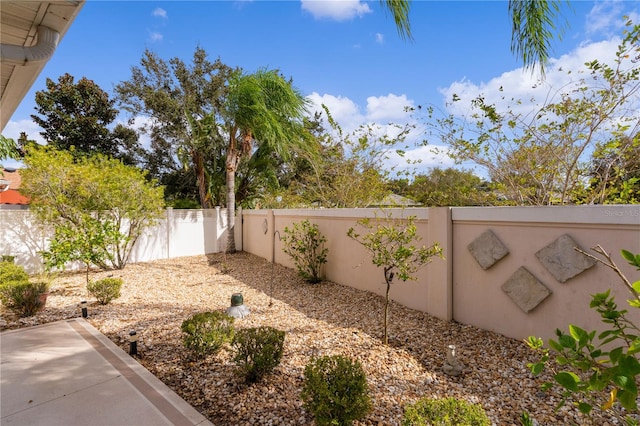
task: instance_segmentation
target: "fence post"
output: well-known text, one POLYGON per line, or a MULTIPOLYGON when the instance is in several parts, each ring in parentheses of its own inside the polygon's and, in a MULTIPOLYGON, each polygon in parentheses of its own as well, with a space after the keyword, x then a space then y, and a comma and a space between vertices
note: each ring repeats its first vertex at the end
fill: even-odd
POLYGON ((452 277, 453 267, 452 224, 451 207, 437 207, 428 209, 428 237, 427 246, 437 242, 443 250, 444 260, 436 258, 427 266, 428 308, 428 313, 444 320, 449 321, 453 319, 453 281, 452 277))
POLYGON ((170 257, 171 233, 171 230, 173 222, 173 208, 171 207, 167 207, 166 210, 166 258, 169 259, 170 257))

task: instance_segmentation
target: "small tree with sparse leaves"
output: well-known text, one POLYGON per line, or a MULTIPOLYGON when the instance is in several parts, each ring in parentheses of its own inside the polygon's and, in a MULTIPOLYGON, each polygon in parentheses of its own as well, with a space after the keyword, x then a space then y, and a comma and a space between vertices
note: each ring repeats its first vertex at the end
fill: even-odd
POLYGON ((415 216, 411 216, 406 219, 393 219, 390 213, 383 219, 372 220, 367 218, 358 221, 358 225, 369 231, 365 234, 358 234, 353 227, 348 230, 347 235, 364 246, 371 255, 373 264, 383 268, 386 286, 383 328, 383 343, 388 345, 387 323, 388 315, 389 295, 391 284, 396 277, 402 281, 413 280, 417 279, 414 274, 422 267, 430 263, 434 256, 442 257, 442 250, 437 242, 429 247, 414 245, 422 239, 418 234, 415 222, 415 216))

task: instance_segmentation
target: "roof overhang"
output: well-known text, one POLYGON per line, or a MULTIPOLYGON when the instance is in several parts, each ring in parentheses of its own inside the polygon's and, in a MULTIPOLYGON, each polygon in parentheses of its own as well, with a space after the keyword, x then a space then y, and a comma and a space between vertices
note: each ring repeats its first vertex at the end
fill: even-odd
MULTIPOLYGON (((26 53, 43 45, 44 40, 38 40, 39 28, 44 27, 49 30, 46 34, 57 33, 54 49, 65 34, 80 11, 86 0, 44 1, 9 1, 1 0, 0 5, 0 39, 4 50, 19 51, 22 47, 26 53)), ((45 66, 49 57, 34 55, 27 53, 22 61, 3 57, 0 61, 0 131, 2 131, 17 108, 45 66)))

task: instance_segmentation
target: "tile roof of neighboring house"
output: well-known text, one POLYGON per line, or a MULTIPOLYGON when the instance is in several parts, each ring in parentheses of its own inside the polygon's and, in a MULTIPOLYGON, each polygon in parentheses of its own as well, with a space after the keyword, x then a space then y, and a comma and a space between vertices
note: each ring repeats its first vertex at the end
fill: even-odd
POLYGON ((1 171, 3 175, 0 175, 0 204, 12 204, 29 205, 29 199, 21 194, 18 190, 21 184, 21 179, 19 170, 15 169, 7 168, 1 171), (8 188, 6 188, 7 182, 8 184, 8 188))
POLYGON ((29 205, 29 199, 21 194, 17 190, 10 189, 0 192, 0 204, 10 204, 29 205))

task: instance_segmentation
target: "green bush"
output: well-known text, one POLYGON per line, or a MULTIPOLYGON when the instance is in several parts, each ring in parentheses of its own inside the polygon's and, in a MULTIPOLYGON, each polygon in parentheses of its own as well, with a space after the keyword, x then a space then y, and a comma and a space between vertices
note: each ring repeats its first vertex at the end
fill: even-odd
POLYGON ((5 262, 14 263, 15 261, 15 256, 11 255, 1 255, 0 258, 0 262, 5 262))
POLYGON ((104 278, 87 284, 87 289, 90 294, 96 298, 99 304, 104 305, 108 304, 113 300, 119 298, 121 294, 120 291, 124 281, 120 278, 104 278))
POLYGON ((304 403, 305 409, 313 414, 318 425, 351 425, 353 421, 361 418, 370 412, 372 406, 365 373, 360 362, 340 355, 313 358, 306 366, 304 372, 304 383, 301 397, 304 403))
POLYGON ((284 231, 285 235, 283 238, 284 244, 283 251, 290 256, 293 260, 298 272, 302 278, 311 283, 319 283, 322 279, 320 270, 323 264, 327 262, 328 249, 323 246, 327 239, 320 232, 317 225, 311 223, 306 219, 298 223, 294 223, 292 228, 285 227, 284 231))
POLYGON ((34 315, 43 308, 46 302, 46 296, 49 288, 48 283, 42 282, 31 283, 27 281, 9 281, 0 287, 0 298, 6 307, 21 317, 28 317, 34 315))
MULTIPOLYGON (((615 271, 632 298, 627 301, 628 309, 619 308, 609 289, 601 293, 593 294, 590 305, 600 316, 603 324, 602 331, 586 330, 574 324, 569 324, 568 332, 556 329, 557 339, 549 339, 546 346, 541 338, 531 335, 525 342, 541 356, 537 362, 527 364, 534 376, 547 369, 553 372, 553 382, 546 382, 542 385, 543 391, 555 386, 562 392, 558 407, 568 402, 577 407, 581 413, 590 416, 594 411, 613 415, 618 419, 618 424, 638 425, 638 385, 640 377, 640 315, 640 280, 632 281, 628 279, 609 253, 600 244, 590 249, 598 255, 594 255, 577 248, 573 249, 615 271)), ((631 265, 640 271, 640 255, 622 249, 620 255, 631 265)))
POLYGON ((403 426, 419 426, 423 425, 440 426, 487 426, 491 424, 482 407, 478 404, 474 404, 451 397, 450 398, 438 399, 424 398, 419 400, 415 403, 405 407, 405 412, 403 420, 403 426))
POLYGON ((184 334, 184 345, 198 356, 205 356, 219 351, 226 342, 230 342, 233 338, 234 332, 233 326, 234 318, 221 311, 196 313, 182 323, 181 329, 184 334))
POLYGON ((284 346, 285 332, 268 326, 237 330, 233 339, 232 346, 235 350, 234 361, 244 376, 247 383, 254 383, 260 381, 262 377, 269 373, 279 365, 283 352, 284 346))
POLYGON ((0 287, 7 283, 16 281, 19 282, 25 282, 29 280, 29 276, 28 275, 22 266, 17 265, 12 262, 6 261, 0 261, 0 287))

